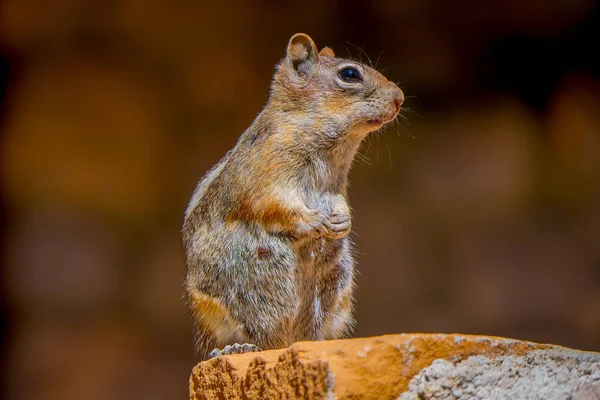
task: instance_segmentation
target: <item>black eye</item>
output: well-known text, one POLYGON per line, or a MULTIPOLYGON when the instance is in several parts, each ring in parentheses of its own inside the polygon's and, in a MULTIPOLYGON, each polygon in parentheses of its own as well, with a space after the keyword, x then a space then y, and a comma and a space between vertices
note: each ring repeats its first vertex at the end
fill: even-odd
POLYGON ((356 68, 352 67, 348 67, 343 69, 338 73, 338 74, 340 78, 341 79, 345 82, 350 82, 348 83, 356 82, 360 82, 364 81, 360 73, 356 68))

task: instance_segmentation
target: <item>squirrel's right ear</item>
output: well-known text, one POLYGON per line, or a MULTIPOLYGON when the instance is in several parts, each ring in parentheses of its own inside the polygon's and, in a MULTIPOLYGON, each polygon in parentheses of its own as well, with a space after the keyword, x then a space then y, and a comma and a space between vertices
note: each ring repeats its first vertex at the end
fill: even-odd
POLYGON ((330 57, 334 58, 335 56, 335 54, 333 50, 332 49, 328 47, 324 47, 319 53, 319 56, 326 57, 330 57))
POLYGON ((298 75, 303 76, 309 76, 315 65, 318 53, 317 48, 313 40, 308 35, 301 33, 297 33, 290 40, 287 49, 287 59, 290 61, 291 65, 298 75))

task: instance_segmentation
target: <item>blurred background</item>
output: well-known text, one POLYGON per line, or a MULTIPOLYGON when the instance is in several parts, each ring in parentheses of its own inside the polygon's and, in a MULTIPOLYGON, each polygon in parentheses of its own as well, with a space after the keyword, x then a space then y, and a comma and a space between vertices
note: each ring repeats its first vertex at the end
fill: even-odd
POLYGON ((340 55, 372 61, 389 79, 399 82, 407 97, 405 119, 368 139, 352 173, 351 201, 354 211, 354 238, 358 246, 357 336, 407 332, 453 332, 500 335, 600 351, 600 65, 599 61, 600 9, 592 0, 507 0, 498 2, 413 0, 268 2, 250 1, 229 2, 113 0, 4 0, 0 6, 0 96, 2 284, 2 390, 8 399, 186 399, 187 379, 196 360, 191 347, 191 328, 182 299, 183 261, 179 233, 185 208, 198 179, 230 149, 267 100, 273 66, 282 57, 291 34, 309 32, 319 47, 330 46, 340 55))

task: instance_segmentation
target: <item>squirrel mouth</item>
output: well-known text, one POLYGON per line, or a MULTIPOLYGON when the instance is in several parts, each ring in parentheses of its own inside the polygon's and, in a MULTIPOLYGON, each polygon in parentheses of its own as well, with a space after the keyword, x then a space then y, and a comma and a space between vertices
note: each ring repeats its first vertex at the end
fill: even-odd
POLYGON ((395 119, 398 113, 394 113, 394 114, 388 117, 380 117, 367 120, 368 125, 382 125, 386 123, 388 123, 395 119))
POLYGON ((383 124, 383 119, 370 119, 366 122, 370 125, 379 125, 383 124))
POLYGON ((366 121, 366 124, 370 126, 370 129, 378 129, 382 126, 392 121, 399 115, 400 109, 400 104, 395 102, 395 108, 391 113, 390 110, 385 111, 374 118, 371 118, 366 121))

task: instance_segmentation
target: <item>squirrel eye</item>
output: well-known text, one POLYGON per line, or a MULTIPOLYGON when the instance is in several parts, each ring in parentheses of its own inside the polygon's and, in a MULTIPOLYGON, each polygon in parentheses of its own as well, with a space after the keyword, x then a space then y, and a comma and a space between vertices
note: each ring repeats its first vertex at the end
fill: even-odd
POLYGON ((342 69, 338 74, 340 78, 341 79, 345 82, 360 82, 364 81, 360 73, 356 68, 352 67, 349 67, 342 69))

